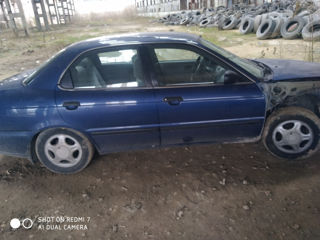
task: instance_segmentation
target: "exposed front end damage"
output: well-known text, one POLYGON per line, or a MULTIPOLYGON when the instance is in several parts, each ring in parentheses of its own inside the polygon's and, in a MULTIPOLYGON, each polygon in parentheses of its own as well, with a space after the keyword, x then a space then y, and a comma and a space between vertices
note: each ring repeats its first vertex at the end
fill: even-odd
POLYGON ((271 112, 275 109, 284 106, 299 106, 307 108, 311 110, 316 113, 319 117, 320 107, 320 77, 319 81, 311 80, 305 80, 297 81, 299 80, 291 81, 265 82, 260 82, 259 85, 263 91, 265 95, 266 99, 266 105, 267 112, 271 112))
POLYGON ((320 64, 318 63, 292 60, 274 59, 258 59, 254 61, 264 64, 264 71, 267 73, 264 80, 258 83, 265 95, 266 101, 266 108, 268 114, 281 107, 293 106, 297 106, 309 109, 320 117, 320 112, 319 108, 320 104, 320 64))

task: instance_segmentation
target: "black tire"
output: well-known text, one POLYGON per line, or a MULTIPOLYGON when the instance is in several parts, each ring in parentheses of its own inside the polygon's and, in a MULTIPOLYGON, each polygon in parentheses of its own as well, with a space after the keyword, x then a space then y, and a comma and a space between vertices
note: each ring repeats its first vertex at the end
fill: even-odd
POLYGON ((248 17, 246 17, 241 23, 239 30, 241 34, 247 34, 253 32, 254 24, 254 20, 252 18, 248 17))
POLYGON ((276 24, 274 20, 270 19, 263 20, 259 27, 256 33, 257 38, 261 40, 267 39, 270 38, 276 26, 276 24))
POLYGON ((285 39, 296 39, 300 37, 301 36, 302 30, 306 24, 305 20, 303 18, 299 17, 295 17, 295 18, 289 20, 284 23, 281 28, 281 36, 285 39))
POLYGON ((223 16, 221 16, 218 21, 218 30, 223 30, 224 23, 226 20, 227 19, 223 16))
POLYGON ((303 28, 302 33, 303 39, 307 41, 319 41, 320 39, 320 20, 316 20, 308 24, 303 28))
POLYGON ((301 12, 296 16, 301 17, 305 17, 310 15, 310 12, 307 10, 301 12))
POLYGON ((320 119, 311 111, 307 109, 299 107, 286 107, 278 110, 271 115, 266 122, 262 139, 265 146, 269 152, 278 157, 294 160, 295 159, 302 159, 310 157, 319 150, 320 123, 320 119), (309 140, 302 140, 301 136, 308 136, 309 140), (300 123, 300 126, 298 130, 298 123, 300 123), (296 147, 299 150, 295 150, 296 147))
POLYGON ((253 28, 254 33, 256 33, 261 23, 262 17, 262 15, 257 15, 254 20, 254 30, 253 28))
POLYGON ((210 23, 210 19, 208 18, 204 19, 199 23, 200 28, 201 27, 205 27, 210 23))
POLYGON ((278 19, 282 16, 277 12, 272 12, 270 13, 269 13, 268 17, 274 20, 278 19))
POLYGON ((230 30, 234 29, 237 25, 239 21, 238 18, 237 18, 233 16, 232 16, 228 18, 224 21, 223 30, 230 30))
POLYGON ((275 28, 271 36, 269 37, 272 38, 276 38, 280 36, 281 34, 280 32, 281 28, 282 24, 283 26, 284 20, 280 17, 275 19, 274 20, 276 24, 275 28))
POLYGON ((180 25, 186 25, 190 22, 189 18, 184 18, 180 21, 180 25))
POLYGON ((269 18, 269 14, 267 13, 265 13, 260 16, 262 16, 261 21, 261 23, 265 21, 269 18))
POLYGON ((71 174, 76 173, 84 169, 90 162, 92 158, 94 153, 94 149, 92 145, 88 139, 81 133, 77 131, 71 129, 63 128, 55 128, 46 130, 40 133, 36 140, 35 145, 35 150, 38 158, 43 165, 51 171, 57 173, 67 174, 71 174), (72 148, 75 150, 70 150, 72 148))

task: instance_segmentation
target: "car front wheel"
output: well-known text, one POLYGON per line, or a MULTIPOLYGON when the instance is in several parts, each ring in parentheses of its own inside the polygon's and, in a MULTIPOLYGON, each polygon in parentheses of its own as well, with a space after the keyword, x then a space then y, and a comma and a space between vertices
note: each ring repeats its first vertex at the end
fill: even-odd
POLYGON ((61 128, 55 129, 49 129, 44 131, 40 133, 36 140, 35 144, 35 148, 37 156, 42 164, 47 167, 51 171, 57 173, 70 174, 78 172, 85 168, 88 165, 92 158, 94 153, 92 144, 90 142, 83 134, 77 131, 69 129, 61 128))
POLYGON ((274 155, 278 157, 290 159, 308 158, 314 154, 319 148, 320 119, 311 111, 307 109, 299 107, 286 107, 278 110, 270 116, 266 123, 263 136, 263 141, 266 148, 274 155))

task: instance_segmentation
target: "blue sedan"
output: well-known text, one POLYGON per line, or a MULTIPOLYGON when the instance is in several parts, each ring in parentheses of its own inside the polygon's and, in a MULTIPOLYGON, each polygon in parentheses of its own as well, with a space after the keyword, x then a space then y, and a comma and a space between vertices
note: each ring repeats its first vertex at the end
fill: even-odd
POLYGON ((0 153, 27 158, 33 161, 39 161, 51 171, 59 173, 73 173, 78 172, 87 166, 95 153, 104 154, 112 152, 177 145, 220 142, 249 142, 262 140, 267 149, 273 154, 281 158, 296 159, 309 157, 319 149, 320 119, 320 64, 285 60, 249 60, 240 58, 195 35, 169 32, 171 33, 142 33, 101 37, 80 42, 72 45, 61 51, 36 70, 31 70, 4 80, 0 82, 0 153))

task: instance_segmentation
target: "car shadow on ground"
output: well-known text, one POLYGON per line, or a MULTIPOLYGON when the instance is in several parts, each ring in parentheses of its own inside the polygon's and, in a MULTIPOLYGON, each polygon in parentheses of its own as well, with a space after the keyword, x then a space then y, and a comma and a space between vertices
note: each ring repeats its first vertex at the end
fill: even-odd
POLYGON ((0 167, 0 181, 14 181, 31 177, 36 181, 37 177, 65 178, 69 179, 75 177, 100 177, 117 175, 123 177, 127 174, 138 179, 144 178, 144 182, 148 184, 148 178, 152 178, 156 177, 168 179, 169 182, 173 182, 182 175, 193 176, 208 186, 215 187, 224 186, 231 183, 236 184, 246 182, 253 184, 279 184, 311 174, 317 174, 320 167, 318 161, 320 154, 318 153, 308 160, 290 161, 277 158, 268 153, 260 143, 252 144, 225 144, 203 145, 183 147, 177 147, 138 151, 108 154, 103 156, 96 156, 87 168, 81 172, 74 175, 64 175, 51 173, 39 164, 33 164, 25 159, 3 156, 0 158, 1 162, 0 167))

